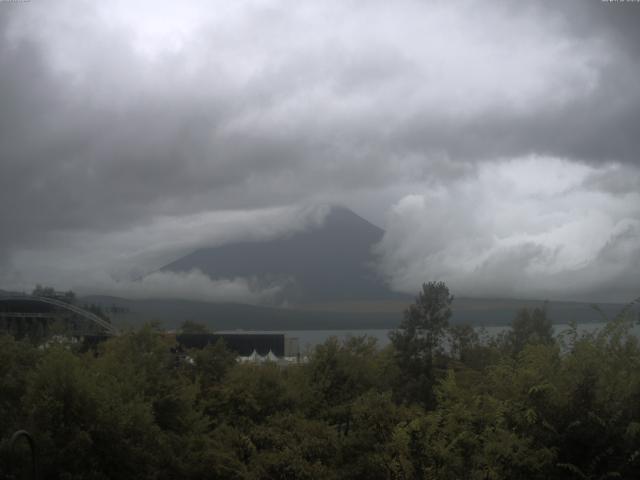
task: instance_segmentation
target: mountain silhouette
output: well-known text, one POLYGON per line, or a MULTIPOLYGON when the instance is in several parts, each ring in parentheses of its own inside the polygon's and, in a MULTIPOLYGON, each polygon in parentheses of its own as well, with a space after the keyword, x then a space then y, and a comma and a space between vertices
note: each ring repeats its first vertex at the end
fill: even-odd
POLYGON ((184 272, 197 269, 213 279, 243 277, 256 278, 267 283, 275 281, 284 281, 286 286, 283 290, 281 299, 294 303, 397 298, 375 272, 373 266, 375 258, 371 248, 382 239, 384 231, 344 207, 332 207, 321 225, 288 235, 266 241, 239 242, 210 248, 201 248, 163 267, 161 271, 184 272))

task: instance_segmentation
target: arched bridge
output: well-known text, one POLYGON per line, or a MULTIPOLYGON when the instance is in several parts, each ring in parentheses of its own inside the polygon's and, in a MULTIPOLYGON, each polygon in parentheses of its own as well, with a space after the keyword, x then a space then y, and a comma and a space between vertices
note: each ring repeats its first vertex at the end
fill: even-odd
MULTIPOLYGON (((36 302, 57 307, 76 314, 85 319, 97 325, 103 329, 107 335, 117 335, 118 331, 113 325, 96 315, 84 309, 68 303, 53 298, 23 294, 15 294, 0 294, 0 302, 11 301, 25 301, 36 302)), ((17 316, 23 316, 28 317, 37 315, 39 314, 32 314, 25 313, 21 314, 14 314, 17 316)))

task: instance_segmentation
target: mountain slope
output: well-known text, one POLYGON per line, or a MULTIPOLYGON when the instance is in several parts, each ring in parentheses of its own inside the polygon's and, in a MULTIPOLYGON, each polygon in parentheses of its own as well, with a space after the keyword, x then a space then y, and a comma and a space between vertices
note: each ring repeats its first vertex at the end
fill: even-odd
POLYGON ((202 248, 163 267, 163 271, 181 272, 198 269, 212 278, 256 277, 267 281, 289 279, 284 294, 287 301, 300 302, 357 299, 380 299, 396 297, 372 269, 373 260, 372 247, 382 238, 384 231, 345 208, 333 206, 321 226, 269 241, 243 242, 210 248, 202 248))

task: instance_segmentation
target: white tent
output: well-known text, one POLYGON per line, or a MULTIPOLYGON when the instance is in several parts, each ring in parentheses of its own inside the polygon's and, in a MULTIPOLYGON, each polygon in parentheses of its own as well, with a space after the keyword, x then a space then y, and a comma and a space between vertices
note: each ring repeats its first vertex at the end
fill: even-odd
POLYGON ((269 351, 265 358, 266 358, 267 361, 278 362, 279 358, 270 350, 269 351))

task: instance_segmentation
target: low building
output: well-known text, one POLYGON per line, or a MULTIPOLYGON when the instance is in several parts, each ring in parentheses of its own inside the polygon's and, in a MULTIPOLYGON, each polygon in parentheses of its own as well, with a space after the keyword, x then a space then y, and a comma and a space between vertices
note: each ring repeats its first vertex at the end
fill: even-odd
POLYGON ((214 344, 220 340, 224 342, 227 348, 237 354, 240 361, 259 363, 264 361, 287 362, 298 362, 300 358, 298 338, 289 337, 282 333, 233 332, 219 332, 217 333, 182 333, 176 335, 176 341, 185 348, 203 348, 210 344, 214 344))

